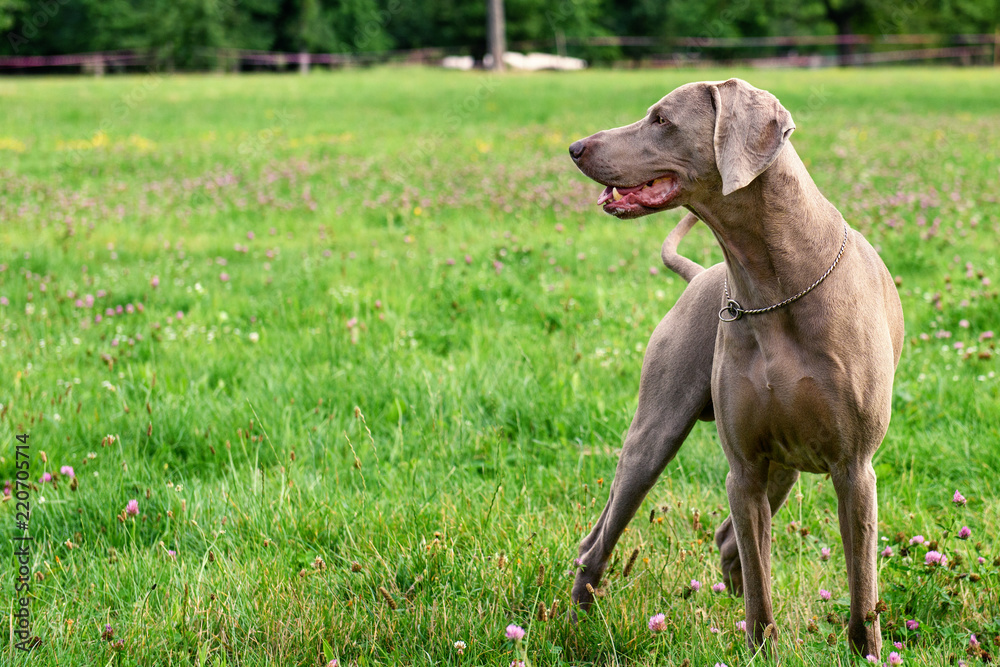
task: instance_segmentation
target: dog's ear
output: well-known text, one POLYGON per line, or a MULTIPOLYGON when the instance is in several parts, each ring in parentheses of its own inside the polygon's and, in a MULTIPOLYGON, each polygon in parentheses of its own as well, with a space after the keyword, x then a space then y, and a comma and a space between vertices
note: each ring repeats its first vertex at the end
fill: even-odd
POLYGON ((746 186, 771 165, 785 145, 787 139, 795 127, 790 114, 771 93, 756 88, 742 80, 734 78, 724 82, 709 84, 716 115, 714 138, 714 148, 717 167, 723 179, 723 196, 746 186))

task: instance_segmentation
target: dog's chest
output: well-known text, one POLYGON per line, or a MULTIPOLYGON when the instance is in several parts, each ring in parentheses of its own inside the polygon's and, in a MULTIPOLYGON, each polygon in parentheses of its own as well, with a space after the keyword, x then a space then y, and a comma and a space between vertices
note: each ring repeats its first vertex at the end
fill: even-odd
POLYGON ((716 413, 720 426, 739 425, 726 440, 726 446, 738 448, 738 453, 752 460, 762 457, 779 462, 803 471, 823 473, 839 458, 845 437, 843 416, 850 408, 845 403, 845 392, 838 388, 827 373, 819 373, 816 362, 809 363, 794 354, 768 356, 759 350, 728 361, 717 375, 713 392, 716 413))

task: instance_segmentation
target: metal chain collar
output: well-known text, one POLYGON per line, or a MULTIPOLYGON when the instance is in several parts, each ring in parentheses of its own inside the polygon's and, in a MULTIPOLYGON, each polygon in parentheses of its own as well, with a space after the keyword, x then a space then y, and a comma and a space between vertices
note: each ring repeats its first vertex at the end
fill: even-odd
POLYGON ((801 298, 811 291, 830 275, 840 260, 845 250, 848 237, 848 226, 845 221, 844 230, 844 238, 839 253, 827 271, 809 287, 797 294, 779 303, 764 308, 752 309, 745 309, 736 301, 730 298, 728 286, 728 272, 724 279, 726 306, 719 311, 719 319, 723 322, 732 322, 738 320, 745 314, 762 314, 785 306, 801 298))

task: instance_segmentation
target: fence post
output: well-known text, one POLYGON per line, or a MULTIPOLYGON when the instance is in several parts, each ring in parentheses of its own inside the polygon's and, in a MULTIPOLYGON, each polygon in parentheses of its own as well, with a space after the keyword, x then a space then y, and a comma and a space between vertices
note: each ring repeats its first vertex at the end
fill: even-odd
POLYGON ((304 75, 309 73, 310 63, 310 53, 306 51, 301 51, 299 54, 299 73, 304 75))

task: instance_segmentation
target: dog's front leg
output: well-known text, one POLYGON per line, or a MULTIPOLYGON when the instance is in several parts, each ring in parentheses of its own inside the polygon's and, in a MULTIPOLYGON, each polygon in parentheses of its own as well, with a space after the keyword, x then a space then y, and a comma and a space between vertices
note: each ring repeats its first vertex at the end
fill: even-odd
POLYGON ((626 437, 605 508, 590 533, 580 544, 578 569, 571 598, 586 611, 594 599, 586 586, 597 588, 610 556, 622 533, 663 470, 676 453, 698 418, 709 410, 711 401, 711 373, 718 323, 717 311, 723 276, 723 265, 717 265, 698 275, 655 329, 646 350, 640 382, 638 406, 626 437))
POLYGON ((863 656, 873 655, 879 658, 881 647, 881 638, 878 614, 875 610, 878 598, 877 583, 877 499, 876 476, 870 462, 866 461, 831 470, 831 477, 838 496, 838 513, 847 566, 851 604, 848 634, 851 646, 863 656))
MULTIPOLYGON (((741 564, 745 602, 747 641, 752 651, 763 647, 763 652, 768 654, 775 639, 776 629, 774 625, 771 594, 771 510, 767 494, 769 465, 767 461, 746 461, 730 456, 730 471, 727 476, 726 485, 741 564)), ((724 444, 727 454, 732 450, 724 444)))
MULTIPOLYGON (((742 574, 737 542, 731 516, 728 516, 715 532, 715 541, 720 551, 723 579, 732 594, 738 596, 743 594, 742 574)), ((769 466, 767 493, 772 519, 783 504, 800 475, 799 471, 772 461, 769 466)))

